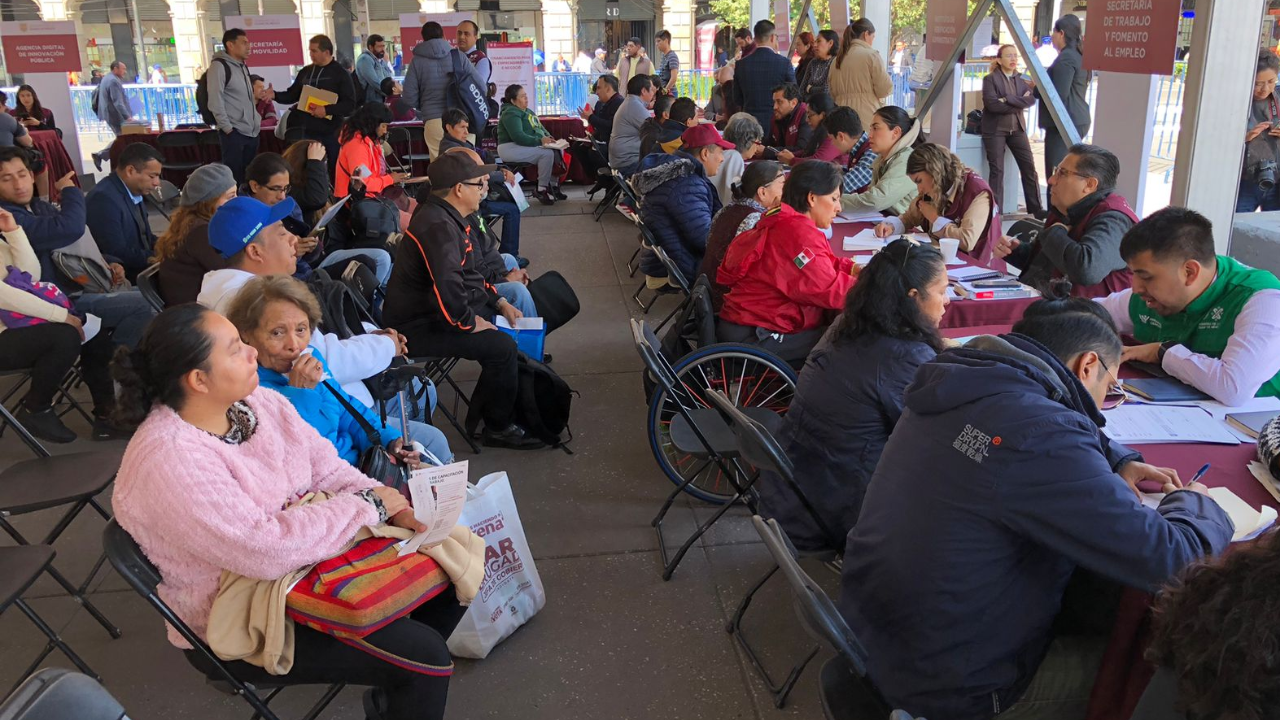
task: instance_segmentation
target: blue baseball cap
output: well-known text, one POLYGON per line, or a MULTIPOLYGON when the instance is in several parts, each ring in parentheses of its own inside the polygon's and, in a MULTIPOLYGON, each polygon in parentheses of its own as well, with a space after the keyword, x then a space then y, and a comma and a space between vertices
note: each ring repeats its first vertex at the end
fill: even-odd
POLYGON ((290 216, 297 207, 296 200, 287 197, 273 206, 269 206, 251 197, 240 196, 233 199, 219 208, 209 222, 208 231, 210 245, 225 258, 230 258, 245 249, 264 228, 290 216))

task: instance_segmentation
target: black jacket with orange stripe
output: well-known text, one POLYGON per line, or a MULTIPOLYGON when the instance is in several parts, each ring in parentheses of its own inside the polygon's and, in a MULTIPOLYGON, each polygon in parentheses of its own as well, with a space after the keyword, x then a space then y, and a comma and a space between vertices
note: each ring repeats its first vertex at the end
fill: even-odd
POLYGON ((474 328, 476 315, 490 320, 497 311, 499 296, 493 286, 485 280, 481 263, 480 238, 472 238, 476 231, 469 222, 444 200, 427 194, 415 213, 405 236, 398 245, 383 311, 383 322, 389 327, 403 328, 411 323, 424 322, 433 330, 469 332, 474 328))

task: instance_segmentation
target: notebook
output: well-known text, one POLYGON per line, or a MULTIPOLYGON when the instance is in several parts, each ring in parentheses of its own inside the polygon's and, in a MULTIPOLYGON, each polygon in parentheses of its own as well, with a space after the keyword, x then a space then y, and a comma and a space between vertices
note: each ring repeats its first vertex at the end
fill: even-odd
POLYGON ((1212 400, 1210 396, 1174 378, 1140 378, 1123 380, 1124 388, 1129 392, 1147 401, 1164 403, 1212 400))
POLYGON ((1263 426, 1272 419, 1280 415, 1280 411, 1264 411, 1227 414, 1226 419, 1228 423, 1254 439, 1258 438, 1263 426))

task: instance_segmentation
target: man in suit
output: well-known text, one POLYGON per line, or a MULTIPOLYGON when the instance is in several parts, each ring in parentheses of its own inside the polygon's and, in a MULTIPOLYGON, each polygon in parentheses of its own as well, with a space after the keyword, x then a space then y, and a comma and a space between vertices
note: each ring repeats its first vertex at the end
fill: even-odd
POLYGON ((120 263, 129 281, 134 281, 138 273, 147 267, 153 254, 156 237, 149 225, 144 197, 159 188, 163 157, 157 149, 144 143, 135 143, 123 148, 113 172, 86 196, 86 224, 103 255, 109 262, 120 263))
POLYGON ((773 91, 775 87, 789 83, 795 83, 795 72, 789 60, 775 51, 776 37, 774 24, 767 20, 760 20, 754 27, 756 49, 738 61, 735 70, 732 94, 734 103, 744 111, 754 116, 763 128, 771 128, 773 121, 773 91))

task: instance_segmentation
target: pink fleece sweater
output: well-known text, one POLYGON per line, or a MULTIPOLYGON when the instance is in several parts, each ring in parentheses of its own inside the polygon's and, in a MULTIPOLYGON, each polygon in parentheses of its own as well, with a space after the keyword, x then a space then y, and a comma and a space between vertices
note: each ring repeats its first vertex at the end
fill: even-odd
MULTIPOLYGON (((306 424, 283 395, 260 387, 245 400, 257 416, 257 429, 248 442, 233 446, 185 422, 168 406, 157 405, 135 433, 124 454, 113 497, 115 516, 163 575, 158 594, 200 636, 204 638, 209 615, 223 569, 253 578, 276 579, 291 571, 336 555, 361 526, 378 522, 377 509, 353 493, 377 485, 337 455, 333 445, 306 424), (339 496, 322 504, 283 509, 310 491, 331 491, 339 496)), ((171 627, 169 641, 181 648, 189 647, 171 627)))

